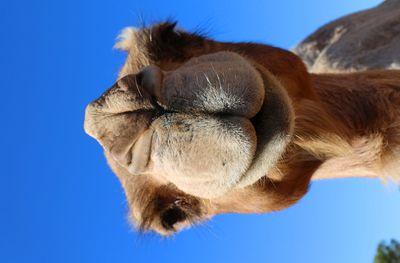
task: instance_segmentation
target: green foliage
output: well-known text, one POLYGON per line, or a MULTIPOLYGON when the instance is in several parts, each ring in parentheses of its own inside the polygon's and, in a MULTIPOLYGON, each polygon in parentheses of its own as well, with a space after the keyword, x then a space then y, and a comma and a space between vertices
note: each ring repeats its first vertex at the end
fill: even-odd
POLYGON ((381 242, 378 246, 377 248, 377 252, 374 259, 374 263, 400 263, 400 244, 397 240, 392 239, 388 245, 386 242, 381 242))

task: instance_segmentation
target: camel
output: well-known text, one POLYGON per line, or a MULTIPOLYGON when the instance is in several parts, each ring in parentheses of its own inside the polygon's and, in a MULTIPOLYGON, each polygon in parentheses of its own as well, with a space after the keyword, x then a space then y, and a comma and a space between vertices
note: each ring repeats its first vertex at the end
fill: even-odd
POLYGON ((119 179, 124 189, 130 210, 129 217, 140 231, 152 230, 162 235, 169 235, 221 213, 264 213, 281 210, 293 205, 306 194, 311 180, 352 177, 363 177, 399 180, 400 169, 400 70, 375 70, 351 73, 329 74, 309 73, 301 59, 290 51, 262 44, 219 42, 198 34, 176 29, 176 23, 169 21, 140 29, 128 28, 123 31, 116 47, 129 53, 116 83, 86 108, 84 130, 102 145, 108 163, 119 179))
POLYGON ((369 9, 360 11, 337 19, 321 27, 307 37, 293 49, 293 52, 299 56, 307 66, 309 71, 315 73, 326 73, 351 72, 370 69, 400 69, 400 1, 396 0, 386 0, 377 6, 369 9))

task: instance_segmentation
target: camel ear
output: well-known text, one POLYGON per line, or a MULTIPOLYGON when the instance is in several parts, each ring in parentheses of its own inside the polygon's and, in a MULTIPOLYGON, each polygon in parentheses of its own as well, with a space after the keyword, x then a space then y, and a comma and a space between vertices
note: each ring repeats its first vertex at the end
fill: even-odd
POLYGON ((115 45, 114 44, 114 48, 124 51, 129 51, 133 45, 136 45, 137 39, 138 29, 134 27, 125 27, 117 37, 117 41, 115 45))
POLYGON ((176 26, 178 22, 172 21, 167 21, 156 25, 149 28, 145 28, 140 31, 141 37, 144 37, 144 44, 150 57, 155 61, 159 61, 165 59, 175 61, 184 61, 190 58, 187 52, 193 48, 199 49, 204 45, 205 37, 198 33, 190 33, 180 29, 176 26))
POLYGON ((158 37, 160 42, 162 42, 169 41, 170 39, 175 37, 179 35, 175 30, 177 23, 176 21, 172 22, 167 21, 167 22, 159 24, 159 26, 158 27, 154 27, 156 30, 155 34, 154 32, 155 37, 158 37))

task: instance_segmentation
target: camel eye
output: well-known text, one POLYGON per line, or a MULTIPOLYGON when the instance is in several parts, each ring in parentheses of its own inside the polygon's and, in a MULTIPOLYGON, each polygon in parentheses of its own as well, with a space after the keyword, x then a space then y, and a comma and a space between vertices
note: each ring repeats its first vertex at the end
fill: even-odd
POLYGON ((184 221, 187 217, 186 213, 179 208, 175 207, 171 208, 170 208, 164 212, 161 216, 161 223, 164 228, 168 230, 172 230, 174 229, 174 225, 179 222, 184 221))

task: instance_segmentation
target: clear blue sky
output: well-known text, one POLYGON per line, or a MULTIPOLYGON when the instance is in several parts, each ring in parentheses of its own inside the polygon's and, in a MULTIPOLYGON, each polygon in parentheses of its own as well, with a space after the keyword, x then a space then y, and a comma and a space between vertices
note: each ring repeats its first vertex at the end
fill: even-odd
POLYGON ((171 16, 179 20, 181 27, 190 30, 199 25, 207 28, 211 36, 219 40, 256 41, 289 48, 321 25, 339 16, 377 4, 379 0, 359 1, 338 0, 334 1, 309 0, 254 1, 160 1, 147 0, 111 1, 44 1, 2 1, 0 8, 1 39, 0 46, 1 88, 2 100, 0 107, 3 119, 0 131, 1 135, 0 234, 0 262, 62 263, 67 262, 231 262, 333 262, 371 262, 377 243, 384 239, 395 238, 400 239, 400 192, 393 188, 386 187, 373 180, 343 180, 314 182, 309 194, 295 206, 283 212, 260 215, 222 215, 200 226, 166 240, 153 235, 138 236, 126 221, 127 208, 123 192, 118 181, 107 166, 99 145, 82 131, 84 106, 112 84, 123 61, 124 55, 112 49, 115 37, 122 27, 138 24, 140 15, 148 22, 158 21, 171 16))

